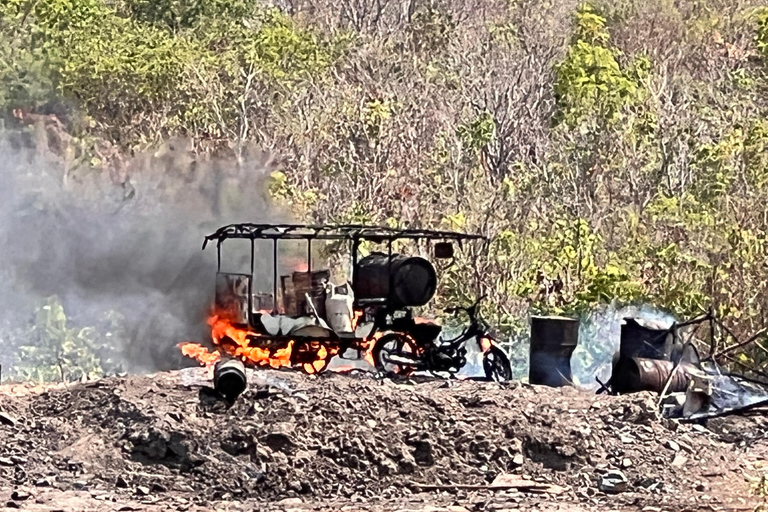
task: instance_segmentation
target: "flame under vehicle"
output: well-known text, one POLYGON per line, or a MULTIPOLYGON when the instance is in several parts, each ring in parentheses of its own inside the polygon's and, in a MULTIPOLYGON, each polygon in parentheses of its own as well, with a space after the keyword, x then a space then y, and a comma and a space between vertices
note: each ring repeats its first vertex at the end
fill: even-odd
POLYGON ((467 308, 449 308, 446 313, 466 312, 471 322, 459 336, 446 340, 441 324, 413 316, 413 309, 428 304, 437 291, 437 270, 426 258, 393 252, 393 245, 417 246, 442 262, 454 260, 454 245, 484 238, 480 236, 453 232, 349 225, 233 224, 221 228, 204 239, 203 250, 209 242, 216 242, 218 260, 214 314, 209 320, 216 352, 210 353, 197 344, 182 344, 182 353, 210 365, 221 358, 219 352, 238 358, 250 366, 297 367, 310 374, 325 371, 333 357, 368 361, 380 372, 402 374, 421 372, 456 374, 466 365, 469 342, 475 343, 482 363, 485 378, 498 381, 511 380, 510 362, 490 332, 489 326, 477 316, 478 302, 467 308), (336 254, 344 254, 348 248, 351 259, 351 279, 340 285, 332 284, 329 269, 312 269, 312 244, 319 241, 336 254), (222 272, 222 244, 229 239, 250 240, 250 273, 222 272), (272 241, 272 291, 254 290, 255 246, 260 241, 272 241), (280 276, 279 251, 284 242, 291 240, 306 243, 306 260, 299 269, 280 276), (382 249, 361 257, 362 247, 382 249))

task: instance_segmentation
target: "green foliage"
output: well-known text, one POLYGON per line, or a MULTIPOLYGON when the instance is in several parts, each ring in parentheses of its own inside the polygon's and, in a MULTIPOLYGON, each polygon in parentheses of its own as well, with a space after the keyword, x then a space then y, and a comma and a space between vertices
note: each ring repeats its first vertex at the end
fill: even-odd
POLYGON ((558 107, 556 122, 563 122, 572 127, 577 125, 590 115, 594 115, 612 122, 618 117, 623 108, 637 104, 645 98, 644 83, 650 71, 650 60, 641 56, 627 66, 621 66, 619 60, 621 53, 609 45, 610 36, 605 27, 606 20, 587 4, 583 4, 579 9, 576 16, 574 36, 565 59, 554 68, 556 75, 554 89, 558 107))
POLYGON ((765 58, 768 54, 768 7, 763 7, 756 10, 754 16, 756 20, 755 41, 758 52, 765 58))
POLYGON ((455 26, 452 16, 444 9, 431 3, 417 9, 413 15, 410 27, 414 48, 417 52, 434 53, 438 53, 444 50, 450 41, 451 34, 455 26))
POLYGON ((340 46, 319 40, 312 32, 299 27, 289 18, 275 9, 237 0, 203 0, 190 2, 129 0, 115 6, 102 0, 42 0, 31 4, 14 0, 3 5, 2 38, 12 38, 12 47, 0 49, 0 85, 4 85, 0 103, 9 107, 38 105, 55 90, 66 100, 73 100, 105 130, 135 138, 135 119, 151 119, 154 125, 137 127, 160 129, 165 133, 206 131, 226 136, 226 131, 239 123, 247 105, 256 99, 252 94, 257 82, 268 87, 285 87, 324 72, 338 54, 340 46))
POLYGON ((122 9, 131 17, 138 21, 155 24, 175 31, 195 27, 210 19, 242 19, 254 13, 256 4, 242 0, 191 0, 187 1, 175 0, 126 0, 122 9))
POLYGON ((493 116, 487 111, 481 113, 476 119, 466 124, 459 125, 456 131, 459 138, 465 146, 474 151, 478 151, 491 142, 493 138, 495 127, 493 116))
POLYGON ((366 127, 366 131, 369 138, 375 139, 380 136, 386 122, 390 120, 392 113, 392 108, 391 103, 387 100, 377 99, 370 99, 365 105, 363 109, 363 121, 366 127))
POLYGON ((319 199, 317 192, 311 189, 307 190, 303 190, 296 186, 290 183, 285 173, 281 171, 275 171, 271 174, 267 185, 270 196, 280 204, 287 205, 294 209, 294 213, 301 215, 307 215, 316 205, 319 199))
POLYGON ((18 377, 25 380, 34 380, 44 382, 60 380, 70 381, 82 378, 99 376, 102 372, 96 346, 98 342, 97 335, 93 328, 75 328, 69 325, 63 307, 56 297, 52 297, 36 311, 33 326, 27 335, 27 341, 19 347, 19 361, 15 368, 18 377))

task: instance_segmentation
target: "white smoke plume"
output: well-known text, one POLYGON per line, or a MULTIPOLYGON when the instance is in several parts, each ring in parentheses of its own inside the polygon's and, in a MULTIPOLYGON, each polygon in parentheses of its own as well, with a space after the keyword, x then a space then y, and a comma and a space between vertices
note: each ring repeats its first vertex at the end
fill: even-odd
POLYGON ((600 386, 595 378, 606 384, 611 376, 613 356, 619 351, 620 343, 621 326, 624 322, 624 318, 635 318, 653 322, 663 327, 670 327, 675 320, 673 316, 647 304, 639 305, 617 306, 613 304, 601 306, 581 318, 578 345, 571 358, 571 367, 574 384, 584 389, 597 390, 600 386))

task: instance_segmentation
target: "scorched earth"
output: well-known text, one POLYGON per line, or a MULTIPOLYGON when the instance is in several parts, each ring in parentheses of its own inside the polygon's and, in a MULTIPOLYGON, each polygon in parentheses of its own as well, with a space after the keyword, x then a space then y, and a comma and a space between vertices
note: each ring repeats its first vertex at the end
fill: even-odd
POLYGON ((349 511, 602 510, 754 510, 762 501, 760 489, 766 451, 765 422, 761 416, 721 418, 699 426, 658 419, 656 397, 647 393, 614 398, 569 388, 552 389, 517 383, 500 384, 465 381, 375 379, 362 372, 307 375, 291 371, 248 370, 249 388, 231 407, 211 393, 206 369, 196 368, 147 376, 134 376, 44 388, 7 383, 0 388, 0 508, 27 510, 159 511, 164 510, 338 510, 349 511))

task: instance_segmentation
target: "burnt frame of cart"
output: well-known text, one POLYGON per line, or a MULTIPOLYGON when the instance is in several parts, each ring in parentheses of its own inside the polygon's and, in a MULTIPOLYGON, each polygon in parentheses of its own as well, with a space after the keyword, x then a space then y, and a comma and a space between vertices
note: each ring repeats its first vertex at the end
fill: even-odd
POLYGON ((352 291, 356 290, 360 245, 364 240, 377 244, 386 244, 389 261, 389 290, 393 287, 391 270, 393 251, 393 243, 399 240, 426 241, 432 248, 435 259, 454 260, 454 242, 463 248, 463 242, 488 240, 482 235, 423 229, 400 229, 359 225, 321 225, 240 223, 228 225, 205 237, 203 249, 211 242, 216 242, 217 252, 217 276, 223 274, 247 276, 247 322, 234 322, 237 327, 258 331, 260 337, 250 343, 274 351, 285 347, 289 341, 299 344, 292 352, 292 365, 305 365, 315 362, 321 345, 331 346, 340 357, 350 349, 355 350, 359 358, 368 343, 376 333, 396 330, 409 335, 419 343, 429 343, 439 336, 441 327, 429 324, 418 324, 413 320, 410 308, 390 305, 388 298, 372 299, 360 299, 354 295, 353 310, 361 313, 367 322, 373 322, 372 329, 363 337, 356 337, 354 330, 351 334, 329 331, 326 336, 314 335, 305 340, 294 335, 279 334, 275 335, 269 334, 254 313, 253 300, 253 285, 256 251, 255 240, 272 240, 273 285, 272 290, 272 314, 279 314, 278 302, 279 276, 279 240, 307 241, 306 273, 311 276, 312 270, 312 245, 314 240, 331 241, 349 241, 352 262, 352 291), (221 273, 221 253, 223 242, 230 239, 250 240, 250 274, 221 273), (398 313, 402 315, 393 322, 391 319, 398 313))

